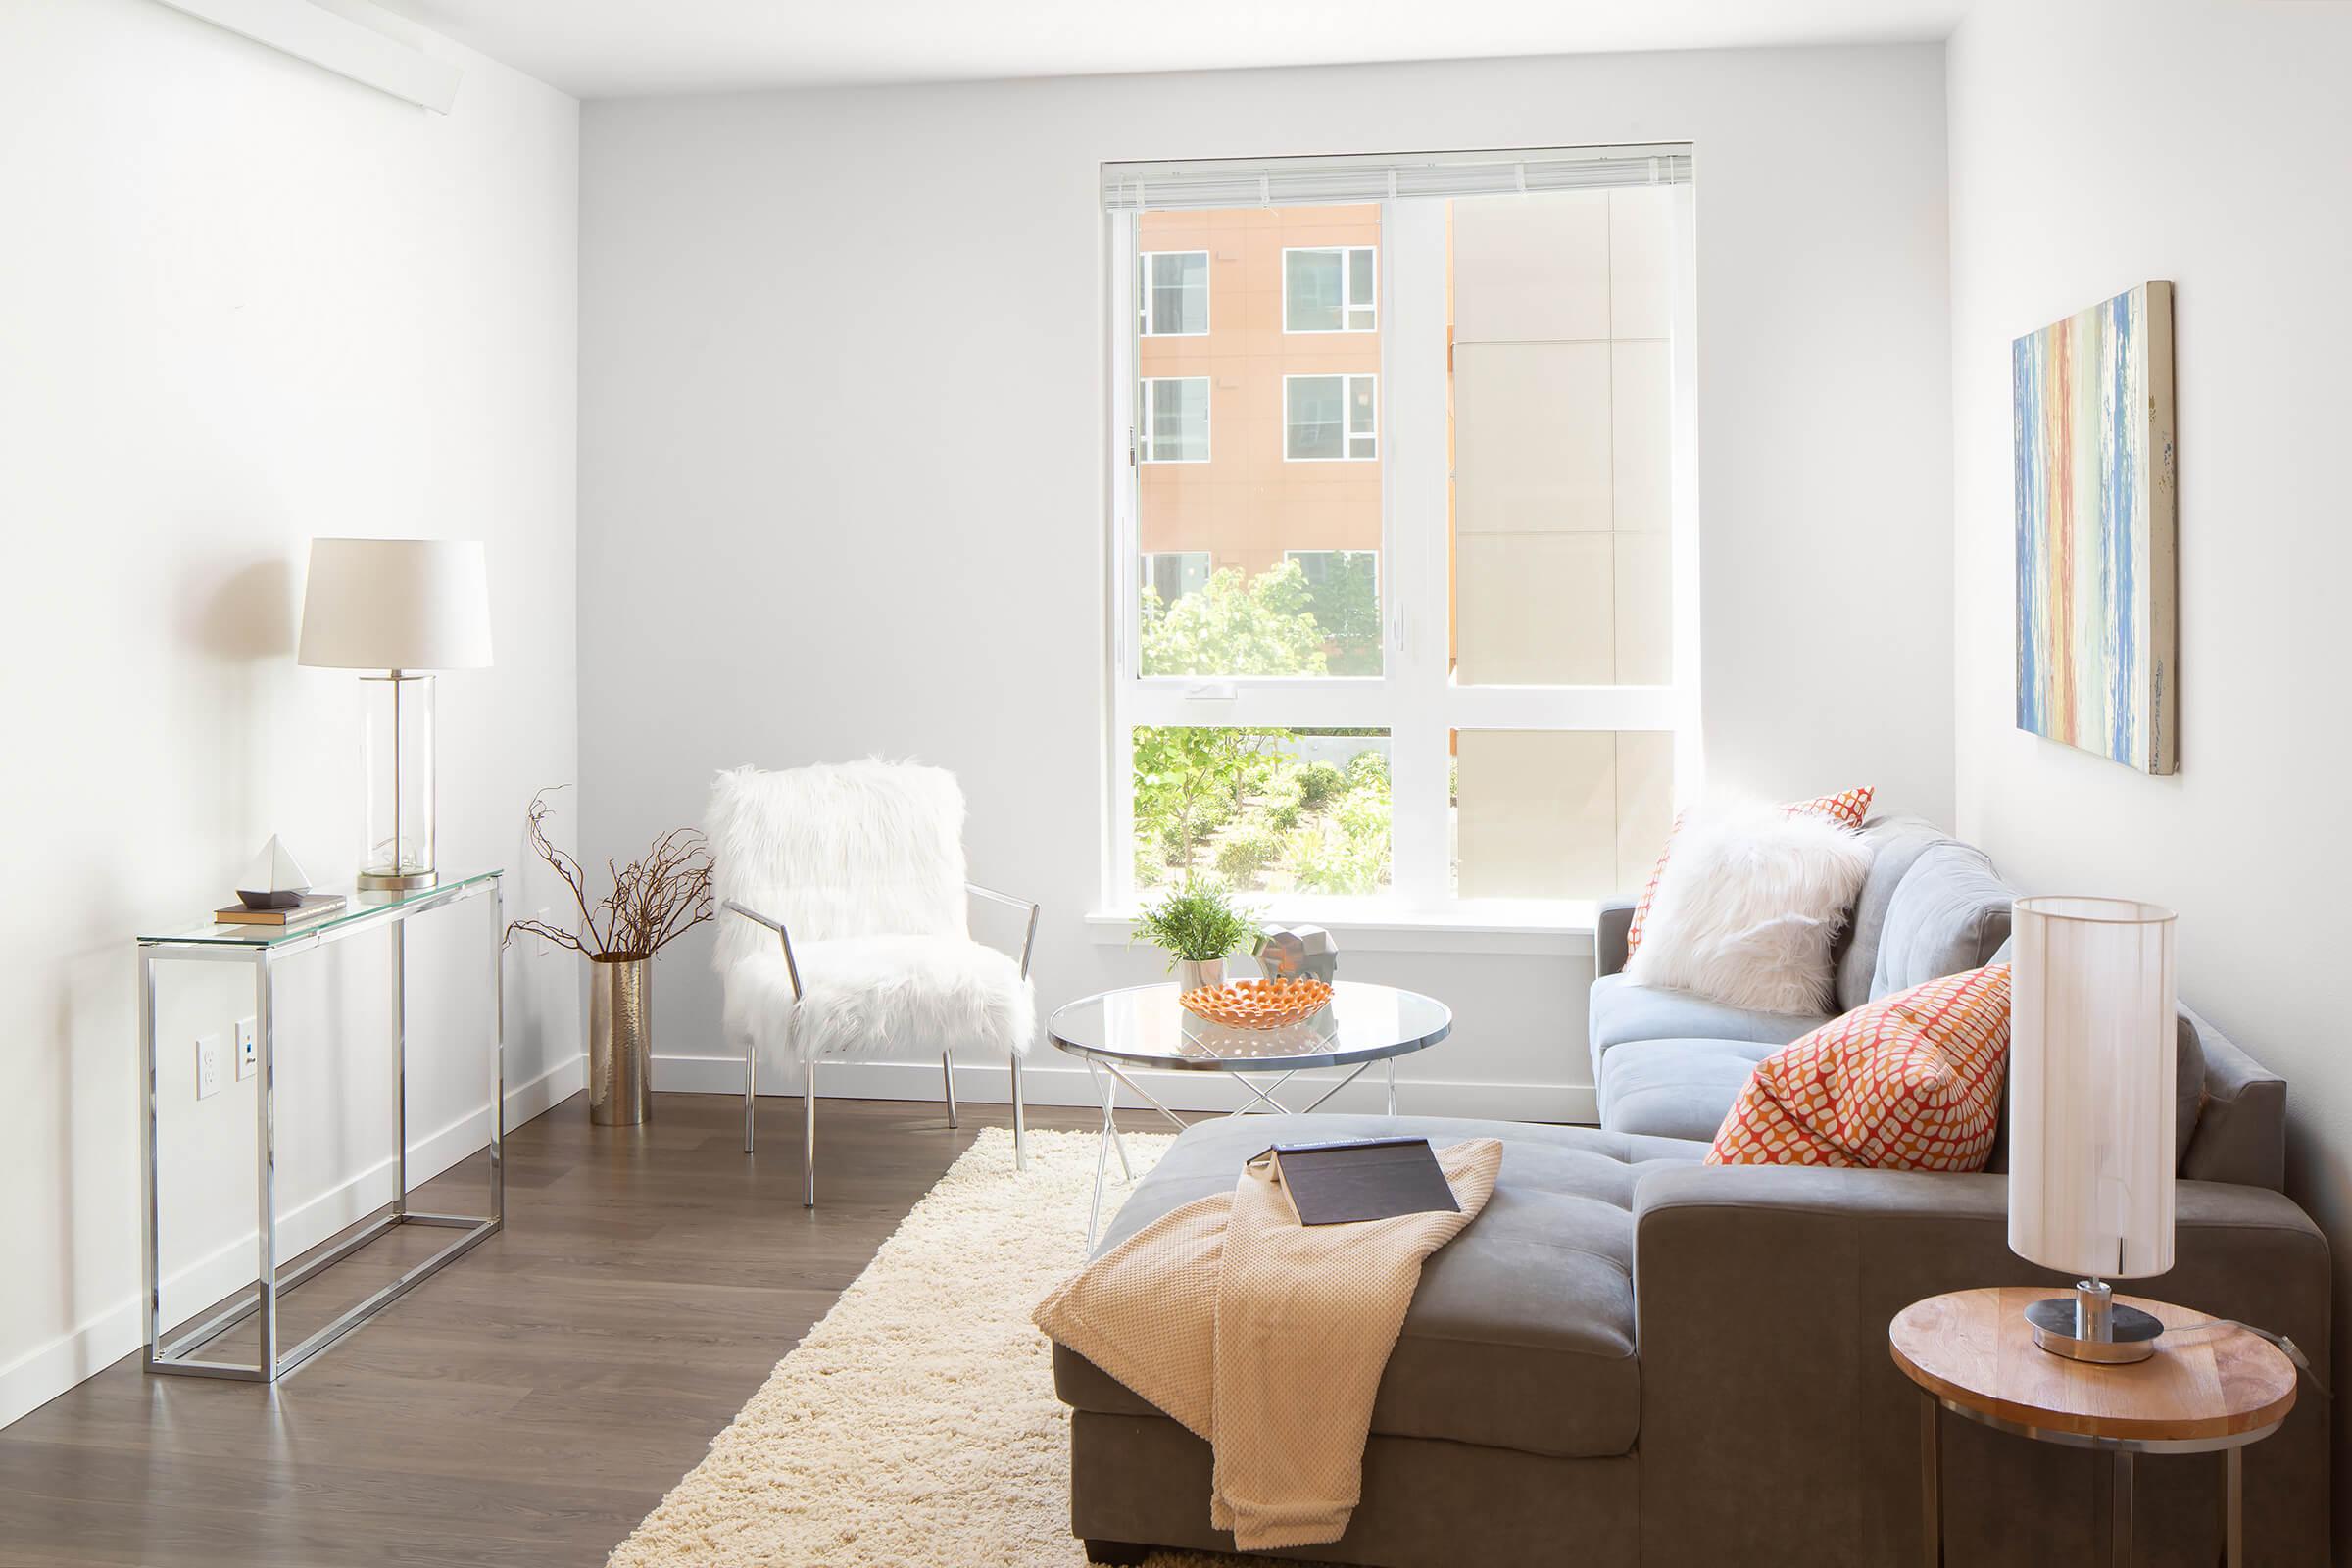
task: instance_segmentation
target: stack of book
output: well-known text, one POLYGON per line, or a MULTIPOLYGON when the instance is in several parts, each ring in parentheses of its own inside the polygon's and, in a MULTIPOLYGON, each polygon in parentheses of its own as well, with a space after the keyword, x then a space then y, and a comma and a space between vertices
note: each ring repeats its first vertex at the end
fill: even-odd
POLYGON ((305 925, 333 916, 343 910, 347 901, 341 894, 303 892, 292 906, 281 907, 248 907, 241 902, 216 910, 217 923, 286 927, 305 925))

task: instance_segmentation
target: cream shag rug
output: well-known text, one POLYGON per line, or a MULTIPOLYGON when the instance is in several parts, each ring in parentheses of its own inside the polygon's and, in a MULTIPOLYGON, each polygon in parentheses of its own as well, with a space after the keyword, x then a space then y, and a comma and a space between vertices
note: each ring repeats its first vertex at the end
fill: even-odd
MULTIPOLYGON (((1086 1554, 1068 1530, 1068 1411, 1054 1395, 1050 1345, 1029 1318, 1045 1292, 1082 1263, 1098 1143, 1094 1131, 1031 1131, 1029 1170, 1015 1173, 1009 1131, 988 1128, 882 1246, 873 1260, 711 1445, 710 1450, 609 1559, 615 1568, 1078 1568, 1086 1554)), ((1127 1135, 1138 1178, 1159 1158, 1171 1136, 1127 1135)), ((1104 1194, 1105 1217, 1126 1195, 1114 1163, 1104 1194)), ((1160 1565, 1238 1561, 1170 1554, 1160 1565)))

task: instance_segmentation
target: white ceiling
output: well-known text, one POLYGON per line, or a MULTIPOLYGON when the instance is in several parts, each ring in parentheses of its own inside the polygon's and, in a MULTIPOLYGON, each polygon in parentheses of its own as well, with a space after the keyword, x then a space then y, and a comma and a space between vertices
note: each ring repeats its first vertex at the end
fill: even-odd
POLYGON ((581 97, 804 86, 1687 48, 1940 39, 1948 34, 1968 0, 381 0, 389 9, 581 97))

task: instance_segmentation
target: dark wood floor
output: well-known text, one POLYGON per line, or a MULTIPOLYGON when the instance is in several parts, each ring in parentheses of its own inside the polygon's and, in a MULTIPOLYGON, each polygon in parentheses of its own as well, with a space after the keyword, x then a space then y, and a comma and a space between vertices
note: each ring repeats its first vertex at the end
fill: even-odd
MULTIPOLYGON (((798 1100, 762 1101, 758 1157, 742 1154, 739 1100, 663 1094, 646 1129, 592 1128, 579 1097, 509 1135, 508 1227, 269 1391, 254 1385, 143 1375, 134 1354, 0 1432, 0 1564, 297 1565, 301 1568, 598 1564, 682 1474, 984 1124, 1005 1124, 1003 1107, 966 1105, 956 1132, 937 1104, 825 1101, 819 1108, 819 1208, 802 1208, 798 1100)), ((285 1344, 362 1295, 398 1266, 402 1248, 425 1250, 448 1235, 406 1226, 288 1297, 285 1344)), ((419 1188, 421 1206, 478 1201, 479 1161, 419 1188)), ((1086 1111, 1040 1109, 1033 1126, 1091 1125, 1086 1111)))

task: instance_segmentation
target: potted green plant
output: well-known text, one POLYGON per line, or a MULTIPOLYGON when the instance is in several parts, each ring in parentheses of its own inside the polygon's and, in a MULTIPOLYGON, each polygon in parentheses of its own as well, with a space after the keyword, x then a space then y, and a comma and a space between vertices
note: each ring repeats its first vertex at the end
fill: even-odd
POLYGON ((1251 945, 1260 933, 1257 923, 1249 913, 1234 905, 1223 888, 1207 883, 1195 883, 1170 893, 1156 905, 1143 910, 1136 921, 1134 940, 1147 940, 1169 953, 1169 964, 1183 990, 1224 984, 1226 956, 1251 945))

